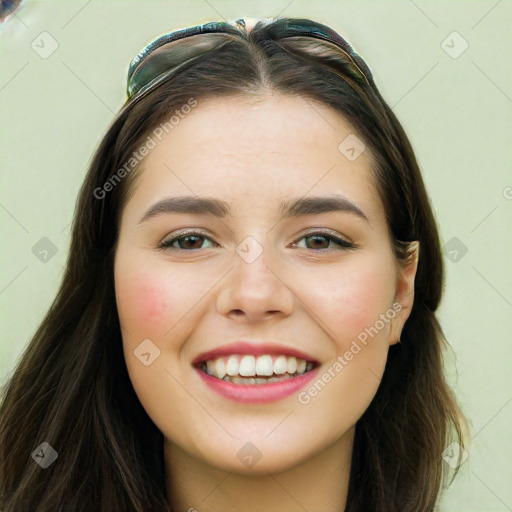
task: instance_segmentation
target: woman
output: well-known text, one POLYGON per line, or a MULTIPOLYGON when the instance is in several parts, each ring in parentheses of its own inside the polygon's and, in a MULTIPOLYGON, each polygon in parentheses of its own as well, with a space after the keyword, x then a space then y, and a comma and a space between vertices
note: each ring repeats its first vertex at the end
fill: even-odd
POLYGON ((380 95, 368 66, 335 31, 309 20, 282 18, 255 22, 211 23, 167 34, 148 46, 133 59, 128 76, 128 99, 101 142, 82 187, 76 209, 66 273, 57 296, 5 389, 1 408, 2 510, 188 511, 434 511, 447 475, 443 453, 453 440, 463 444, 464 419, 441 371, 445 340, 435 315, 442 294, 443 266, 437 229, 413 150, 398 120, 380 95))

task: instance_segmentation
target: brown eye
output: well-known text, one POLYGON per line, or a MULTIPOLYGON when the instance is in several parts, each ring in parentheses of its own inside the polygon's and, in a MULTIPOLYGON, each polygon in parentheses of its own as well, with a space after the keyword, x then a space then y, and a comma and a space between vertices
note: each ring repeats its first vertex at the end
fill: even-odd
POLYGON ((178 236, 165 240, 159 244, 159 248, 164 249, 180 251, 192 251, 197 250, 203 248, 204 241, 207 240, 211 242, 211 239, 205 235, 201 233, 195 233, 191 233, 181 234, 178 236))
POLYGON ((331 242, 339 246, 344 249, 355 248, 355 246, 349 242, 337 236, 333 236, 333 235, 329 233, 319 232, 314 233, 310 233, 299 240, 306 240, 306 249, 321 250, 330 249, 331 242))
POLYGON ((330 241, 328 237, 316 235, 311 235, 307 237, 305 237, 306 243, 307 246, 308 242, 312 244, 312 249, 321 249, 328 248, 330 241))

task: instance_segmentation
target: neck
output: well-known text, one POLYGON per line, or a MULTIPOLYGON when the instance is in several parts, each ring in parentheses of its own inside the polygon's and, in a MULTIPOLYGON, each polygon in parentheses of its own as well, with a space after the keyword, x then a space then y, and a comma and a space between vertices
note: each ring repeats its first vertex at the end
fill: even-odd
POLYGON ((354 432, 352 428, 343 437, 300 464, 283 471, 255 476, 237 473, 212 466, 192 456, 168 440, 164 444, 164 451, 168 500, 174 512, 249 512, 259 512, 263 509, 267 512, 301 512, 305 511, 341 512, 345 510, 349 482, 354 432))

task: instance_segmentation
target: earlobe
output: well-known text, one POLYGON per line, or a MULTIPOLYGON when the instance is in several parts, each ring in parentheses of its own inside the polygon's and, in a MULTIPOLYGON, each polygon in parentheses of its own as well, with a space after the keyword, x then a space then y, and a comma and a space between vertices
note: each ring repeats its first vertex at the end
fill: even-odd
POLYGON ((409 243, 407 251, 407 257, 400 265, 400 269, 396 284, 395 297, 395 303, 400 303, 400 309, 391 322, 391 326, 388 339, 389 345, 393 345, 400 342, 400 336, 406 321, 411 313, 414 301, 414 286, 415 278, 418 266, 420 246, 419 241, 414 241, 409 243))

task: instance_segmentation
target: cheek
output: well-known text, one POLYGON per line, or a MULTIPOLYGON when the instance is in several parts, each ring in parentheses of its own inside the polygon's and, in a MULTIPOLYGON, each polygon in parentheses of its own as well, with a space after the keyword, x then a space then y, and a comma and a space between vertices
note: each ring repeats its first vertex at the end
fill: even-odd
POLYGON ((312 299, 313 309, 330 329, 327 333, 333 342, 330 356, 325 362, 316 380, 299 395, 299 402, 306 405, 310 418, 318 418, 319 429, 324 429, 326 435, 336 436, 342 431, 346 431, 356 423, 368 407, 378 389, 385 367, 389 345, 387 339, 390 323, 380 320, 382 314, 386 313, 393 304, 395 271, 391 263, 386 265, 385 254, 378 257, 359 258, 353 265, 347 265, 342 269, 336 269, 330 276, 325 276, 325 284, 312 299), (327 410, 329 421, 325 421, 327 410))
POLYGON ((338 349, 342 349, 366 329, 374 325, 381 315, 386 313, 392 304, 394 295, 394 270, 392 265, 384 265, 380 262, 375 261, 371 262, 361 260, 358 264, 339 272, 337 271, 325 279, 326 285, 322 286, 312 303, 318 305, 321 309, 320 315, 331 330, 331 334, 338 342, 338 349))
POLYGON ((141 337, 148 338, 158 337, 172 326, 171 322, 175 315, 175 305, 172 300, 173 295, 169 284, 165 279, 149 271, 141 270, 130 271, 119 271, 116 276, 116 298, 119 317, 121 325, 129 334, 137 339, 141 337))
POLYGON ((136 286, 134 300, 135 305, 139 312, 139 318, 142 323, 147 326, 158 326, 169 320, 169 309, 171 309, 169 289, 164 283, 156 284, 146 275, 136 279, 136 286))

